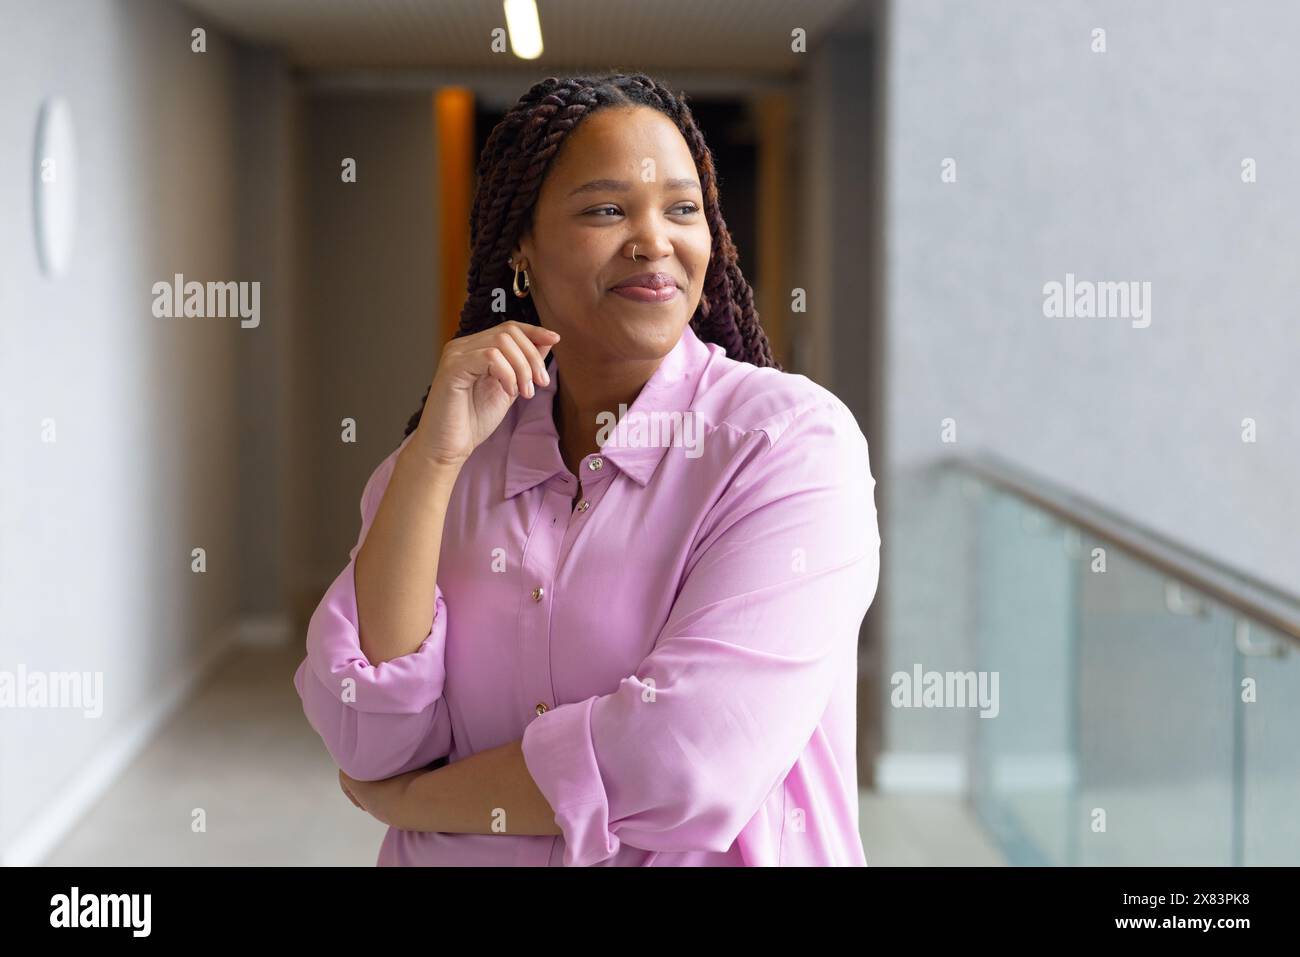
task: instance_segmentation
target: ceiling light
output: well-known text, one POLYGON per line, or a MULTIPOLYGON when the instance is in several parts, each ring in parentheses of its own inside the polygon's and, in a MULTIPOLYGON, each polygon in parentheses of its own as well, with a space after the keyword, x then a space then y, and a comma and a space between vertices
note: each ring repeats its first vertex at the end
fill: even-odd
POLYGON ((504 0, 504 9, 512 51, 518 58, 531 60, 540 57, 543 48, 539 18, 535 0, 504 0))

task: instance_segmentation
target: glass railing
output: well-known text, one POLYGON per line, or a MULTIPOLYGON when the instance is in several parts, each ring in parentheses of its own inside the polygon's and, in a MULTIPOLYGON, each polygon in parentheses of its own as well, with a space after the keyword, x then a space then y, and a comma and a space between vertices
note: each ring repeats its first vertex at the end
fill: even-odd
POLYGON ((1291 597, 992 458, 947 461, 937 472, 938 508, 961 513, 968 574, 964 596, 970 659, 976 670, 997 675, 998 711, 990 720, 969 721, 966 760, 971 803, 1011 865, 1300 865, 1300 604, 1291 597))

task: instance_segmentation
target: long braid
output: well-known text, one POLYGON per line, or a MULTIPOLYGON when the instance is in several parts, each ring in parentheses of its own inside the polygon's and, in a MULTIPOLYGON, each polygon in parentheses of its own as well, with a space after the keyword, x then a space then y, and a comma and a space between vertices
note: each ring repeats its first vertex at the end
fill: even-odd
MULTIPOLYGON (((602 76, 549 77, 531 87, 491 131, 477 165, 477 186, 470 218, 471 255, 467 280, 467 293, 455 337, 471 335, 510 320, 540 325, 532 297, 505 296, 505 312, 494 312, 492 306, 498 290, 510 288, 514 278, 507 261, 520 234, 529 226, 544 177, 561 145, 583 119, 602 108, 614 106, 649 106, 672 118, 688 146, 700 177, 706 220, 712 236, 712 247, 700 302, 689 324, 701 340, 722 346, 729 357, 761 367, 779 368, 753 302, 753 291, 740 268, 734 243, 721 213, 713 157, 684 99, 645 74, 611 74, 602 76)), ((409 436, 419 423, 431 385, 407 422, 404 435, 409 436)))

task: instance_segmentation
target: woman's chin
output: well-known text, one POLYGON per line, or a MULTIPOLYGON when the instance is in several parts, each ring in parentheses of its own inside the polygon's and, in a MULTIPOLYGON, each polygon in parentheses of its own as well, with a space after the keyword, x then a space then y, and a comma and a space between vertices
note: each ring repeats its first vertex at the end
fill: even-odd
POLYGON ((654 310, 635 307, 626 310, 618 309, 608 311, 601 325, 611 345, 616 337, 625 346, 616 350, 620 354, 649 358, 666 355, 678 341, 689 319, 678 310, 654 310))

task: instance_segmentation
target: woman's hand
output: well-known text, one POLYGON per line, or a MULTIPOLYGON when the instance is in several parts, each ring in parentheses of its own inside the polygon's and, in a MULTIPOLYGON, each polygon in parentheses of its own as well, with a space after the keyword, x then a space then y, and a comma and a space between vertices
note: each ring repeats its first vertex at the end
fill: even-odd
POLYGON ((388 826, 403 829, 407 818, 405 800, 410 781, 430 771, 421 769, 379 781, 360 781, 352 778, 340 770, 339 777, 342 790, 354 804, 388 826))
POLYGON ((459 468, 477 446, 496 430, 516 396, 532 397, 536 386, 550 383, 543 360, 560 338, 559 334, 539 326, 508 320, 490 329, 450 340, 444 348, 412 444, 418 443, 422 452, 437 465, 459 468))

